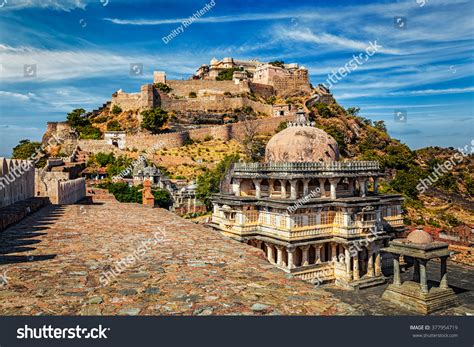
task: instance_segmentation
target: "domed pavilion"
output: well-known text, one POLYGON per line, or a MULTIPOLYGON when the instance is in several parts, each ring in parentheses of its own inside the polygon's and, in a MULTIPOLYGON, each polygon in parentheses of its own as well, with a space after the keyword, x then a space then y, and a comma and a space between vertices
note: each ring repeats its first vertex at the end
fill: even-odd
POLYGON ((391 265, 391 257, 384 262, 380 249, 388 243, 392 233, 403 230, 403 224, 400 195, 383 195, 378 192, 379 179, 384 176, 377 161, 340 161, 338 145, 333 137, 306 120, 304 112, 299 111, 295 122, 290 122, 287 128, 274 135, 267 144, 264 162, 252 163, 236 163, 227 173, 221 185, 221 191, 213 197, 214 210, 211 225, 225 235, 262 249, 270 263, 295 276, 314 283, 335 282, 350 289, 383 283, 382 267, 386 264, 391 265))
POLYGON ((427 314, 457 305, 457 299, 454 292, 448 285, 447 268, 447 260, 451 254, 455 252, 449 250, 447 243, 434 240, 430 234, 420 229, 416 229, 409 234, 406 238, 391 240, 389 247, 383 249, 383 251, 393 254, 393 284, 389 285, 382 297, 387 300, 406 308, 420 313, 427 314), (427 274, 427 265, 429 261, 434 259, 440 259, 440 269, 439 286, 429 285, 427 274), (400 256, 403 256, 406 261, 413 264, 413 276, 411 280, 402 283, 400 273, 400 256))

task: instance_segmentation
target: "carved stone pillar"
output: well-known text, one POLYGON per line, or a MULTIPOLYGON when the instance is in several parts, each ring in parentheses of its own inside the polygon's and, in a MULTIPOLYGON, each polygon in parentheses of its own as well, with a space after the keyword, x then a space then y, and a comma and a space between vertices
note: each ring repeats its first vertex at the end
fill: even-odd
POLYGON ((440 275, 440 288, 443 289, 447 289, 449 288, 448 284, 447 271, 447 257, 443 257, 441 258, 440 275))
POLYGON ((374 277, 375 275, 373 258, 373 254, 371 250, 368 250, 368 258, 367 271, 367 275, 371 277, 374 277))
POLYGON ((359 260, 358 251, 353 258, 353 279, 356 281, 360 279, 359 266, 359 260))
POLYGON ((325 193, 325 183, 326 179, 319 179, 320 189, 320 193, 322 198, 324 198, 326 196, 325 193))
POLYGON ((281 186, 281 197, 282 199, 286 199, 287 198, 286 187, 286 180, 282 179, 280 180, 281 186))
POLYGON ((288 263, 287 265, 288 269, 292 269, 295 268, 294 259, 294 257, 295 247, 287 247, 287 255, 288 263))
POLYGON ((350 252, 348 247, 345 247, 345 260, 346 270, 346 274, 349 280, 352 280, 351 269, 351 261, 350 252))
POLYGON ((331 258, 333 262, 337 262, 338 258, 337 257, 337 245, 336 243, 332 243, 331 246, 331 258))
POLYGON ((393 257, 393 266, 394 270, 393 277, 394 275, 393 284, 396 285, 401 285, 400 270, 399 257, 400 256, 395 254, 393 257))
POLYGON ((381 276, 382 274, 382 268, 381 259, 381 255, 379 251, 377 251, 375 258, 375 276, 381 276))
POLYGON ((427 262, 427 261, 423 259, 419 259, 420 269, 420 288, 423 293, 428 293, 427 276, 426 268, 427 262))
POLYGON ((274 256, 274 249, 272 245, 270 244, 266 244, 267 248, 267 259, 270 263, 274 264, 275 263, 274 256))
POLYGON ((315 264, 321 263, 322 262, 321 257, 321 250, 322 246, 320 245, 316 245, 314 246, 315 250, 315 264))
POLYGON ((284 265, 283 258, 283 246, 275 246, 277 250, 277 265, 282 266, 284 265))
POLYGON ((309 245, 305 245, 300 247, 302 252, 302 257, 301 266, 305 266, 309 265, 308 255, 309 251, 309 245))
POLYGON ((253 181, 255 185, 255 191, 256 191, 255 195, 257 198, 261 198, 261 180, 259 179, 254 179, 253 181))
POLYGON ((336 199, 336 193, 337 183, 341 180, 338 178, 331 178, 330 180, 329 178, 330 186, 330 198, 332 199, 336 199))
POLYGON ((236 183, 234 187, 235 191, 234 190, 235 196, 240 196, 241 194, 241 179, 234 179, 235 183, 236 183))
POLYGON ((290 183, 290 198, 293 199, 297 199, 297 194, 296 185, 297 181, 293 180, 291 180, 290 183))
POLYGON ((274 189, 274 181, 273 179, 269 179, 269 197, 273 197, 272 196, 274 189))

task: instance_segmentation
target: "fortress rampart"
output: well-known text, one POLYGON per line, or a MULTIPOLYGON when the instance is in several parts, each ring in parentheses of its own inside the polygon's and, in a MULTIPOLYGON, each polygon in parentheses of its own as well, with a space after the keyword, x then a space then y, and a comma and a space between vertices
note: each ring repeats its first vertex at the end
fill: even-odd
POLYGON ((30 198, 34 196, 35 176, 35 169, 33 164, 31 161, 25 160, 7 159, 0 156, 0 207, 8 206, 16 202, 30 198))
POLYGON ((72 179, 74 180, 60 181, 57 182, 57 201, 52 201, 52 203, 61 204, 73 204, 82 199, 86 196, 86 183, 85 178, 72 179))

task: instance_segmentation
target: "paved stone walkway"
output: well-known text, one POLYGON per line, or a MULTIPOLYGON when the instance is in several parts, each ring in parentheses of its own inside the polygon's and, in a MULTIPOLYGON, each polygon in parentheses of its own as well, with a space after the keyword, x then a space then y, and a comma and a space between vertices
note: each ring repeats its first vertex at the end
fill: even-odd
POLYGON ((266 262, 261 251, 235 241, 225 239, 211 230, 194 224, 162 209, 150 209, 136 204, 123 204, 107 201, 90 205, 48 206, 0 233, 0 277, 0 315, 118 315, 241 315, 279 314, 290 315, 348 315, 361 313, 323 289, 314 287, 310 284, 287 276, 266 262))

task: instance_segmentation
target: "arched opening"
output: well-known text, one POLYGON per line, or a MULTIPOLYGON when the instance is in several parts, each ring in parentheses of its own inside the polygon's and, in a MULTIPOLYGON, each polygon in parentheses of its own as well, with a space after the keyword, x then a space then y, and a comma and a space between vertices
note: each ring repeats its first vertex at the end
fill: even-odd
POLYGON ((118 140, 114 139, 113 138, 112 143, 113 146, 118 148, 118 140))
POLYGON ((302 249, 301 251, 300 247, 296 247, 294 254, 294 262, 295 266, 302 266, 302 249))

